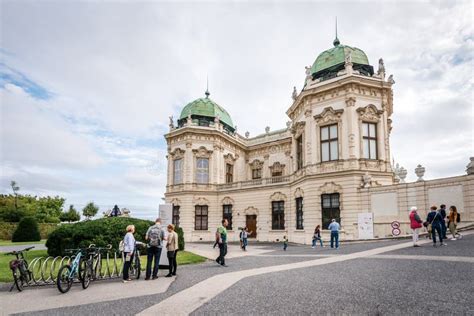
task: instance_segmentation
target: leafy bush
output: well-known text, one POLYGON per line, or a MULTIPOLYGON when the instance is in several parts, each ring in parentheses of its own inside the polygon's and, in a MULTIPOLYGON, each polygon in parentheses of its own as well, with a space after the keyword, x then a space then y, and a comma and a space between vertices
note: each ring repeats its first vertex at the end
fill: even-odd
POLYGON ((55 197, 39 197, 27 195, 15 194, 16 195, 10 194, 8 195, 0 194, 0 221, 9 222, 19 222, 23 217, 32 216, 36 218, 39 223, 51 222, 54 223, 59 222, 58 219, 61 213, 65 200, 57 196, 55 197))
POLYGON ((135 225, 136 230, 135 235, 135 240, 144 242, 144 238, 148 227, 154 224, 152 221, 123 217, 110 217, 80 222, 72 224, 64 224, 50 234, 46 243, 49 255, 54 256, 64 255, 64 250, 86 247, 92 243, 99 247, 104 247, 111 244, 114 249, 118 249, 119 242, 123 239, 128 225, 135 225))
POLYGON ((37 221, 34 217, 24 217, 19 223, 12 237, 12 242, 17 242, 40 241, 41 239, 40 233, 37 221))
POLYGON ((178 247, 180 251, 183 251, 185 248, 184 232, 182 228, 180 227, 176 227, 176 232, 178 235, 178 247))
POLYGON ((70 205, 69 210, 66 212, 62 212, 59 218, 61 222, 75 222, 80 220, 80 215, 74 207, 73 205, 70 205))

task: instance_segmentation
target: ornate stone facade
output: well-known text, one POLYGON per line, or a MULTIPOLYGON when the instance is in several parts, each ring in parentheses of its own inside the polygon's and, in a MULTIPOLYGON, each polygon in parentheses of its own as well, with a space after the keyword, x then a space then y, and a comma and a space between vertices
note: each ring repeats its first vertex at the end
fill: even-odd
MULTIPOLYGON (((231 205, 232 230, 229 235, 229 241, 238 241, 238 228, 255 224, 256 239, 263 241, 276 241, 287 235, 292 242, 310 243, 314 227, 325 223, 329 208, 333 209, 342 226, 342 238, 357 238, 357 213, 373 211, 375 222, 380 231, 385 231, 390 222, 383 211, 367 202, 373 192, 378 193, 384 186, 402 196, 407 185, 399 170, 394 174, 390 160, 390 132, 392 128, 393 97, 392 86, 394 82, 385 80, 385 67, 375 75, 370 65, 361 63, 360 58, 353 54, 343 60, 338 73, 326 78, 321 74, 327 70, 311 73, 312 68, 306 67, 306 85, 300 92, 293 93, 292 103, 286 113, 291 120, 284 128, 272 132, 268 126, 263 134, 253 137, 240 135, 232 128, 224 129, 225 123, 217 116, 210 118, 202 125, 201 116, 183 115, 177 127, 170 121, 170 132, 165 135, 168 146, 168 182, 165 196, 166 202, 179 207, 179 224, 184 229, 186 241, 213 240, 215 230, 231 205), (195 223, 199 215, 195 212, 197 206, 207 206, 208 230, 197 230, 195 223), (209 181, 205 183, 196 183, 196 162, 198 158, 208 159, 207 169, 201 166, 200 172, 207 172, 209 181), (173 162, 177 159, 183 159, 181 183, 173 183, 173 162), (296 229, 296 199, 303 199, 303 229, 296 229), (277 208, 284 208, 284 226, 275 225, 277 208), (369 159, 366 152, 369 143, 375 147, 376 156, 369 159), (363 128, 369 123, 374 132, 369 136, 363 128)), ((468 214, 466 220, 472 219, 473 196, 472 192, 460 197, 468 214)), ((474 188, 471 166, 463 183, 474 188)), ((400 214, 392 215, 393 219, 408 221, 404 216, 405 209, 400 209, 400 214)), ((470 192, 464 188, 461 192, 470 192)))

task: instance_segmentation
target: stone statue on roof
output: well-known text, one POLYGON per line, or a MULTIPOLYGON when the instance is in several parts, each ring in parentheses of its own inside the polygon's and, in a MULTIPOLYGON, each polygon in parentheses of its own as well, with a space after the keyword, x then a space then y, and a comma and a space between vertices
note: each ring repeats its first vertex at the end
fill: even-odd
POLYGON ((385 71, 384 62, 382 58, 379 59, 379 64, 377 74, 382 78, 386 77, 385 76, 385 71))
POLYGON ((174 128, 173 115, 169 116, 169 126, 171 129, 174 128))
POLYGON ((296 88, 295 86, 292 94, 293 101, 294 100, 296 100, 298 95, 296 88))
POLYGON ((350 50, 347 55, 345 57, 345 63, 348 64, 352 63, 352 53, 350 50))
POLYGON ((393 78, 393 74, 392 74, 388 77, 387 81, 392 84, 395 84, 395 80, 393 78))

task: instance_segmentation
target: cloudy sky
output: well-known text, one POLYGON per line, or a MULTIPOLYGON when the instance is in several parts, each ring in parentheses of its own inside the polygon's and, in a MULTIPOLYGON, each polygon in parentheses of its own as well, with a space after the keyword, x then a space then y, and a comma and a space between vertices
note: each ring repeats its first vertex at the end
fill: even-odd
POLYGON ((414 169, 419 162, 427 168, 425 179, 463 175, 470 156, 474 156, 473 133, 473 10, 471 1, 341 2, 232 2, 74 1, 23 1, 1 0, 1 26, 0 48, 1 156, 0 193, 9 193, 9 180, 16 180, 24 193, 39 195, 59 195, 67 198, 67 203, 81 207, 90 200, 99 204, 102 212, 116 204, 130 208, 135 216, 153 218, 164 192, 166 181, 166 146, 163 136, 167 131, 169 114, 177 117, 185 104, 204 95, 208 76, 212 98, 227 109, 241 133, 248 131, 253 135, 262 133, 267 125, 273 129, 284 128, 293 86, 302 89, 305 66, 312 64, 319 53, 331 47, 334 36, 334 17, 338 16, 339 36, 341 43, 363 48, 373 66, 383 56, 388 74, 394 74, 394 109, 391 148, 396 161, 409 170, 408 180, 415 180, 414 169))

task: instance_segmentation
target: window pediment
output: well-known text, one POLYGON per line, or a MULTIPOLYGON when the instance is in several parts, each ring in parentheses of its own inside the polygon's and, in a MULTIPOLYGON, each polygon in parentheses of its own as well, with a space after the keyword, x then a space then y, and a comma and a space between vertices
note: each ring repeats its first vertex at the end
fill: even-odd
POLYGON ((276 192, 270 196, 270 200, 273 201, 286 201, 287 198, 286 195, 280 192, 276 192))
POLYGON ((225 155, 224 156, 225 163, 232 164, 236 161, 237 157, 238 156, 234 157, 231 153, 229 153, 225 155))
POLYGON ((297 137, 303 133, 305 128, 306 122, 302 121, 300 122, 296 122, 292 125, 291 129, 291 133, 296 137, 297 137))
POLYGON ((371 104, 365 107, 359 108, 356 111, 358 112, 360 120, 365 121, 373 122, 377 122, 380 120, 381 116, 384 112, 383 110, 378 110, 375 105, 371 104))
POLYGON ((250 166, 252 170, 259 169, 261 169, 263 166, 263 161, 261 161, 257 159, 255 159, 251 164, 250 162, 250 166))
POLYGON ((169 153, 170 156, 172 160, 175 160, 180 159, 184 157, 185 151, 179 148, 175 148, 175 150, 169 153))
POLYGON ((340 193, 342 193, 342 187, 339 185, 333 182, 326 182, 325 184, 319 187, 319 191, 323 194, 340 193))
POLYGON ((211 155, 213 151, 211 150, 206 149, 206 147, 202 146, 197 149, 193 149, 193 153, 196 157, 201 158, 209 158, 211 155))
POLYGON ((227 196, 223 199, 221 200, 223 201, 221 201, 223 205, 234 205, 235 203, 233 199, 227 196))
POLYGON ((210 205, 210 204, 209 200, 203 197, 194 197, 193 200, 193 204, 196 205, 202 206, 209 205, 210 205))
POLYGON ((316 120, 317 124, 321 125, 337 123, 341 121, 341 117, 344 111, 343 109, 334 110, 332 107, 327 107, 319 114, 314 116, 315 121, 316 120))
POLYGON ((284 167, 285 169, 285 164, 281 164, 280 162, 276 162, 271 166, 269 167, 272 173, 279 172, 281 172, 283 175, 284 167))
POLYGON ((304 196, 304 191, 300 188, 298 188, 296 189, 294 194, 295 198, 300 198, 304 196))

